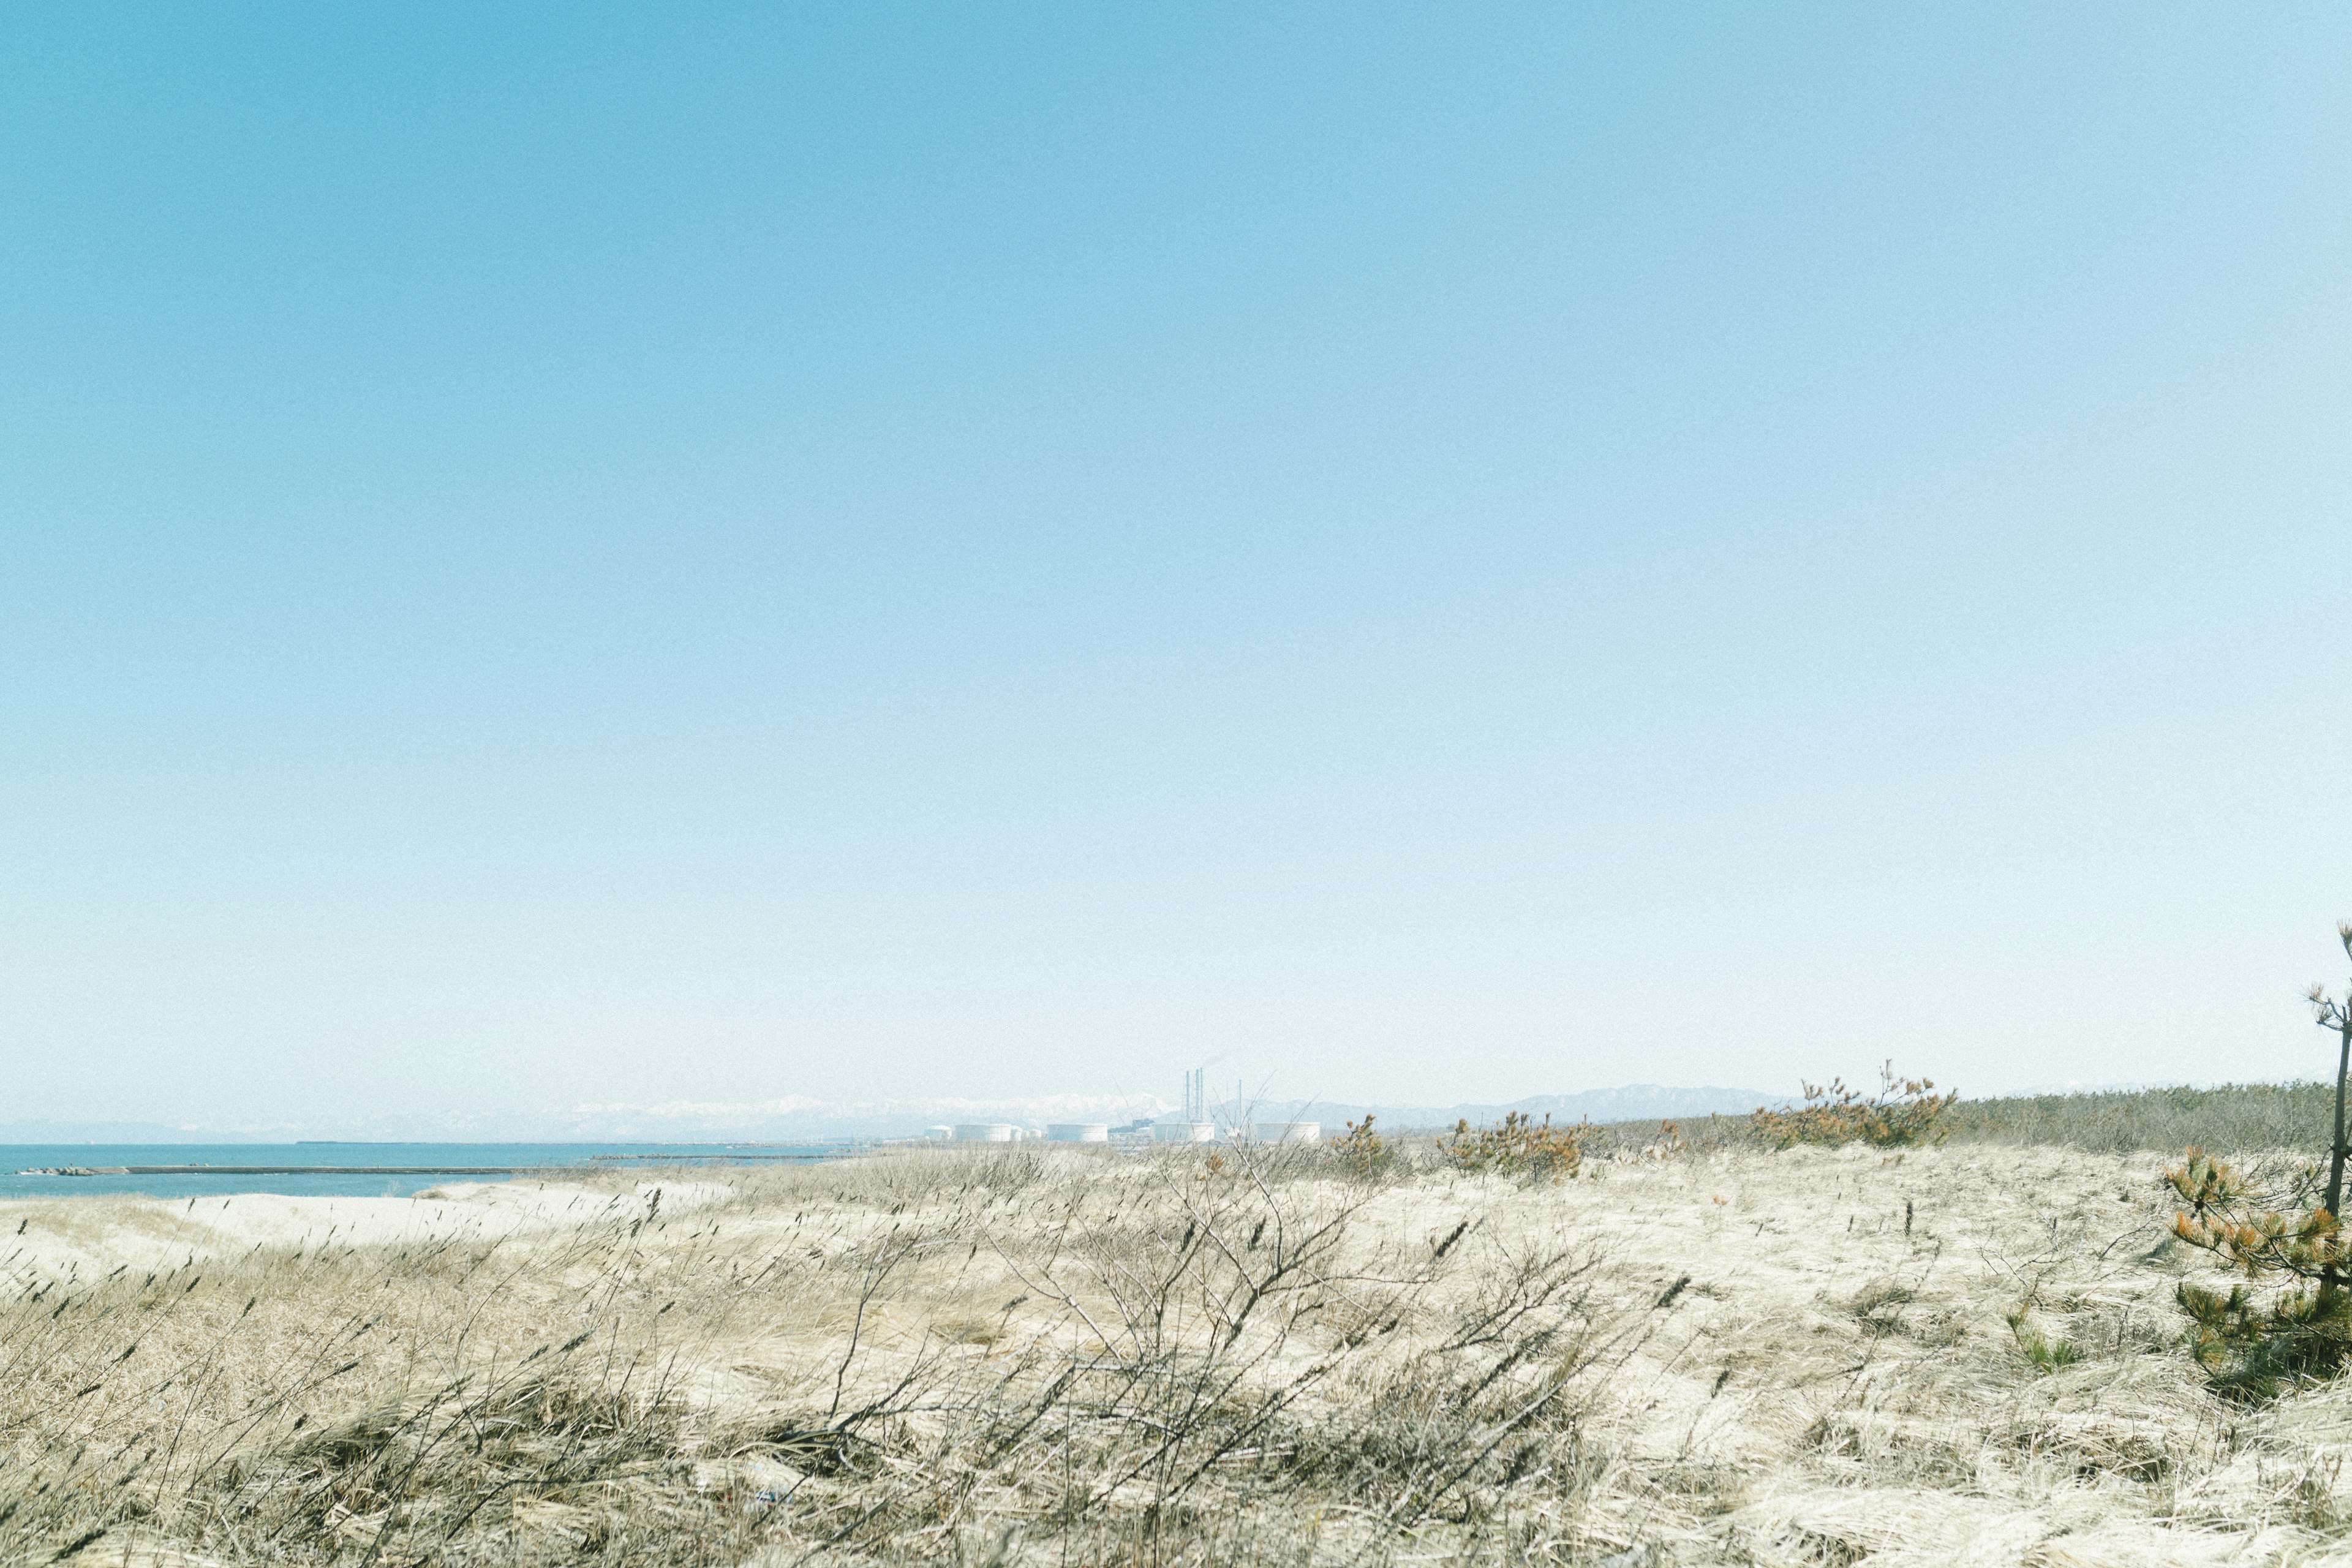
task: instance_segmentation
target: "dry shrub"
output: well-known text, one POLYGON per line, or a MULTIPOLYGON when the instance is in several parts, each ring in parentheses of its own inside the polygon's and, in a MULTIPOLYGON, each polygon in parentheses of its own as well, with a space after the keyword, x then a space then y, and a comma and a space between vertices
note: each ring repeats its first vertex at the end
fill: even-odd
POLYGON ((1834 1079, 1827 1087, 1803 1083, 1804 1105, 1781 1110, 1760 1107, 1748 1119, 1753 1131, 1772 1148, 1784 1149, 1804 1144, 1833 1145, 1859 1142, 1873 1147, 1906 1147, 1940 1143, 1948 1134, 1946 1117, 1958 1098, 1956 1091, 1936 1096, 1932 1079, 1897 1079, 1890 1060, 1883 1064, 1881 1090, 1867 1096, 1834 1079))
POLYGON ((1473 1129, 1465 1120, 1458 1121, 1452 1134, 1439 1141, 1440 1154, 1455 1168, 1470 1172, 1491 1173, 1541 1181, 1562 1181, 1575 1175, 1582 1161, 1584 1142, 1597 1131, 1586 1123, 1574 1128, 1554 1127, 1549 1115, 1538 1124, 1523 1112, 1508 1112, 1499 1125, 1473 1129))

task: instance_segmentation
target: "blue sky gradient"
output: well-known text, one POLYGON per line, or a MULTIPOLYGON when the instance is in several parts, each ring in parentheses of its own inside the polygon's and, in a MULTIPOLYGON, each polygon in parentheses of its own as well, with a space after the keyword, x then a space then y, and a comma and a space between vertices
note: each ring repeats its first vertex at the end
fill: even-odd
POLYGON ((2063 7, 457 8, 125 7, 16 16, 0 68, 0 1003, 14 1114, 274 1122, 509 1104, 1159 1089, 1203 1058, 1283 1093, 1444 1103, 1643 1081, 1790 1087, 1886 1057, 1974 1092, 2031 1083, 2318 1073, 2326 1044, 2297 1006, 2352 908, 2352 17, 2336 7, 2063 7))

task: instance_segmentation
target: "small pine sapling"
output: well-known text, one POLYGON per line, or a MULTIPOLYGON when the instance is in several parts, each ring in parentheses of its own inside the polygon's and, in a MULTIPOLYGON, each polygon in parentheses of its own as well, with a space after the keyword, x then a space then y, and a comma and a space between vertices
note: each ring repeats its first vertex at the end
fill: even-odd
POLYGON ((1368 1112, 1361 1121, 1348 1121, 1346 1135, 1332 1141, 1329 1147, 1352 1174, 1364 1179, 1375 1179, 1391 1172, 1398 1162, 1398 1150, 1374 1130, 1375 1116, 1368 1112))
POLYGON ((2038 1373, 2046 1375, 2084 1360, 2086 1353, 2074 1341, 2062 1337, 2053 1340, 2044 1335, 2030 1322, 2028 1305, 2021 1305, 2009 1313, 2007 1321, 2022 1356, 2038 1373))
MULTIPOLYGON (((2352 991, 2339 1001, 2315 984, 2307 994, 2320 1026, 2338 1032, 2342 1038, 2326 1184, 2319 1202, 2311 1202, 2316 1172, 2311 1167, 2284 1194, 2259 1193, 2230 1166, 2194 1145, 2166 1178, 2183 1205, 2172 1223, 2175 1237, 2225 1262, 2252 1282, 2283 1276, 2295 1283, 2266 1300, 2240 1284, 2224 1294, 2183 1281, 2175 1297, 2193 1323, 2189 1346, 2220 1393, 2244 1400, 2268 1400, 2296 1381, 2335 1376, 2352 1360, 2352 1291, 2346 1289, 2347 1261, 2352 1244, 2338 1223, 2346 1158, 2346 1093, 2352 1072, 2352 991)), ((2352 957, 2352 922, 2337 927, 2347 955, 2352 957)))

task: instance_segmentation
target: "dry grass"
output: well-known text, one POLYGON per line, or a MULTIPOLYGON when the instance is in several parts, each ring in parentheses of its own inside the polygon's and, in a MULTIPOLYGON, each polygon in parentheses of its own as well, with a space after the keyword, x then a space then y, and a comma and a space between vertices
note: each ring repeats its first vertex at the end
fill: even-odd
POLYGON ((1975 1141, 2022 1143, 2060 1143, 2081 1148, 2114 1151, 2153 1150, 2177 1154, 2189 1144, 2239 1151, 2295 1148, 2324 1152, 2331 1134, 2334 1084, 2305 1081, 2022 1097, 1959 1102, 1948 1117, 1954 1137, 1975 1141))
POLYGON ((79 1226, 70 1265, 32 1269, 0 1312, 0 1559, 100 1563, 1699 1563, 2313 1562, 2345 1551, 2352 1390, 2314 1387, 2252 1412, 2216 1399, 2183 1351, 2158 1157, 1958 1142, 1927 1152, 1721 1149, 1589 1156, 1576 1180, 1532 1185, 1402 1162, 1388 1181, 1352 1181, 1318 1151, 921 1153, 740 1177, 732 1194, 685 1210, 629 1189, 542 1208, 532 1225, 472 1225, 462 1199, 403 1239, 212 1249, 181 1226, 173 1266, 97 1269, 107 1234, 144 1235, 146 1220, 53 1204, 0 1205, 8 1229, 79 1226))
MULTIPOLYGON (((2304 1081, 2280 1084, 2244 1084, 1956 1100, 1937 1117, 1937 1132, 1956 1142, 2058 1146, 2112 1152, 2151 1151, 2177 1155, 2190 1143, 2224 1151, 2326 1150, 2332 1131, 2333 1083, 2304 1081)), ((1698 1148, 1742 1147, 1771 1142, 1750 1116, 1717 1115, 1666 1123, 1652 1121, 1615 1123, 1597 1130, 1601 1146, 1633 1147, 1657 1140, 1662 1127, 1674 1126, 1682 1139, 1698 1148)))

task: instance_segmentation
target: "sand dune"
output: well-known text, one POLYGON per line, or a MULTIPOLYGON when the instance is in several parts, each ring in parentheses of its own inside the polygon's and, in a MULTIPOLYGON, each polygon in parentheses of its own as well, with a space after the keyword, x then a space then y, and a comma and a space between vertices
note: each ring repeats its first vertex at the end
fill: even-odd
POLYGON ((2352 1383, 2306 1387, 2268 1406, 2222 1401, 2184 1351, 2175 1284, 2210 1271, 2166 1239, 2161 1157, 1984 1146, 1927 1151, 1724 1150, 1601 1159, 1561 1185, 1523 1184, 1432 1164, 1366 1185, 1323 1150, 1160 1152, 1143 1161, 1040 1149, 907 1154, 663 1193, 531 1184, 446 1190, 412 1199, 8 1205, 27 1225, 11 1265, 79 1281, 18 1300, 5 1410, 43 1455, 0 1546, 47 1552, 101 1525, 150 1551, 323 1562, 372 1548, 512 1562, 856 1562, 1460 1563, 2143 1564, 2312 1563, 2352 1559, 2352 1383), (92 1281, 110 1268, 164 1263, 173 1276, 92 1281), (128 1491, 120 1467, 152 1449, 128 1491))

